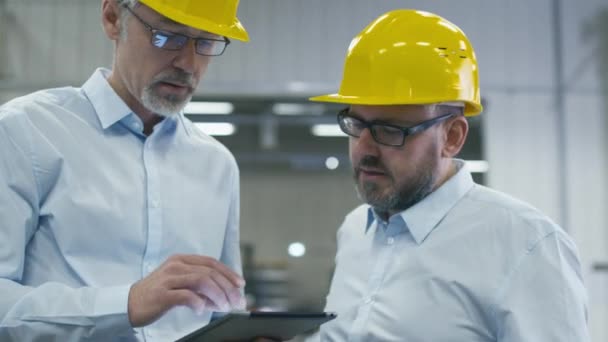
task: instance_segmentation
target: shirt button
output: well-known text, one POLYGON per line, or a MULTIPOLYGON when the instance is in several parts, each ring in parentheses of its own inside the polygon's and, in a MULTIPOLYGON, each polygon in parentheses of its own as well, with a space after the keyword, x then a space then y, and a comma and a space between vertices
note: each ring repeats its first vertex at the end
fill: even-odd
POLYGON ((132 128, 138 131, 142 130, 141 129, 141 127, 140 123, 136 122, 135 121, 132 125, 132 128))
POLYGON ((146 271, 148 272, 152 272, 154 268, 153 265, 152 265, 148 263, 146 263, 145 266, 146 271))
POLYGON ((387 240, 387 244, 390 245, 391 245, 395 242, 395 238, 393 237, 389 237, 387 240))
POLYGON ((152 200, 150 205, 152 208, 156 208, 159 207, 159 201, 157 200, 152 200))

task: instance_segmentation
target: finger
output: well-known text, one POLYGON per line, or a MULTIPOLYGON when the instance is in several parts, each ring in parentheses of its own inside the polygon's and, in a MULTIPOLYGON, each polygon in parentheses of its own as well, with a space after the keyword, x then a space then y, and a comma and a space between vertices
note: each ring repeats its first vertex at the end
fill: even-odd
POLYGON ((170 275, 178 275, 185 274, 190 272, 192 266, 186 264, 179 260, 175 259, 169 259, 161 266, 163 270, 163 273, 170 275))
POLYGON ((212 311, 218 312, 222 312, 225 311, 215 305, 215 303, 209 299, 204 297, 203 295, 198 295, 204 298, 205 304, 206 309, 212 311))
POLYGON ((213 279, 224 292, 224 294, 228 300, 231 309, 244 309, 246 305, 245 300, 240 289, 236 287, 222 274, 218 272, 211 272, 210 274, 213 279))
POLYGON ((219 311, 226 312, 231 311, 231 305, 225 291, 224 291, 212 277, 207 278, 201 278, 198 285, 197 293, 206 297, 207 297, 208 301, 211 301, 219 311))
POLYGON ((219 311, 230 311, 230 306, 229 301, 224 291, 216 282, 213 277, 209 273, 205 274, 197 273, 191 273, 186 275, 174 276, 167 280, 167 286, 172 289, 187 289, 195 292, 209 299, 216 307, 220 309, 219 311))
POLYGON ((245 282, 243 278, 237 273, 219 261, 213 258, 205 256, 195 255, 181 255, 180 257, 183 262, 190 265, 195 266, 205 266, 213 269, 221 273, 235 286, 241 288, 245 286, 245 282))
POLYGON ((173 290, 169 291, 169 299, 173 306, 179 305, 188 307, 198 314, 202 314, 206 310, 214 310, 207 305, 207 301, 193 291, 185 289, 180 289, 178 290, 173 290))

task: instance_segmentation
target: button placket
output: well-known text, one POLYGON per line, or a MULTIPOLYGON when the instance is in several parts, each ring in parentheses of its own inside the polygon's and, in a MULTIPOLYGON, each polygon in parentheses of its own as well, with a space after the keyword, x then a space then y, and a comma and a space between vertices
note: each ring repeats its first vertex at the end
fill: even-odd
POLYGON ((146 174, 147 216, 147 232, 146 251, 143 259, 144 263, 142 273, 146 275, 153 271, 160 258, 160 254, 162 234, 162 217, 160 179, 159 180, 158 164, 155 157, 155 151, 152 147, 155 136, 153 135, 145 139, 143 153, 143 161, 146 174))

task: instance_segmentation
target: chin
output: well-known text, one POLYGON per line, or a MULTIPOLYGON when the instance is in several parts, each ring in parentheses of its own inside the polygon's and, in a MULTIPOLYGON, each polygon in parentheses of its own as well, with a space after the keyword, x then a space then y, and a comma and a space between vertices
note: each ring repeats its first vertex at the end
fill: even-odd
POLYGON ((181 102, 177 104, 171 103, 160 103, 165 101, 148 101, 144 98, 142 102, 145 107, 152 112, 158 115, 165 117, 171 117, 176 116, 183 111, 186 105, 189 101, 181 102))

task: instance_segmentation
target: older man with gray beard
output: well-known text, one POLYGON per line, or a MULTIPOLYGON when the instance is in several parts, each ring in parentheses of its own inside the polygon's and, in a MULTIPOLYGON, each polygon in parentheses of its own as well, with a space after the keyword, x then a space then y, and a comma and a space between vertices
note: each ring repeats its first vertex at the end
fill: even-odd
POLYGON ((101 0, 102 23, 105 34, 115 45, 112 70, 100 68, 79 88, 67 87, 40 91, 11 101, 0 107, 0 341, 171 341, 209 322, 212 310, 227 310, 244 307, 239 245, 239 177, 236 162, 228 150, 215 140, 201 132, 182 113, 213 57, 223 54, 231 39, 247 41, 249 36, 236 16, 239 0, 101 0))

